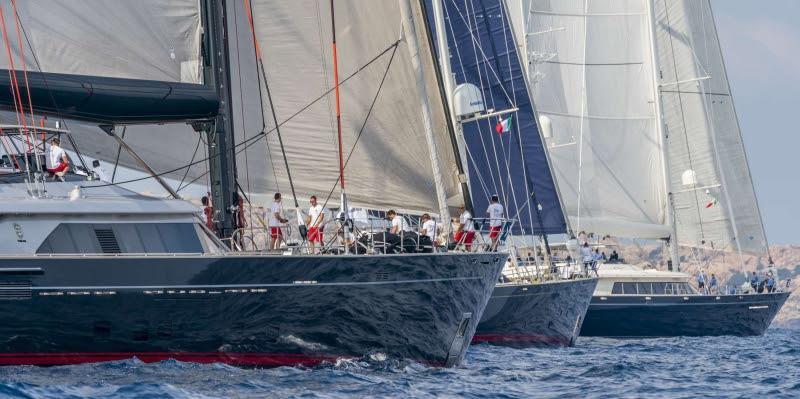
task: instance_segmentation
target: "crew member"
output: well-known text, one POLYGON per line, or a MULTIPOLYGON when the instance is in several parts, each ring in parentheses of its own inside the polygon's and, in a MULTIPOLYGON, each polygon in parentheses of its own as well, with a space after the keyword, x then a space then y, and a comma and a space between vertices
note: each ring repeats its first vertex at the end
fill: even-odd
POLYGON ((699 273, 698 272, 697 280, 698 286, 701 292, 705 294, 707 294, 708 293, 705 287, 706 281, 706 276, 704 270, 701 269, 699 273))
POLYGON ((438 229, 435 221, 431 218, 429 214, 426 213, 421 216, 422 225, 419 232, 421 235, 428 236, 434 246, 437 246, 437 239, 438 229))
POLYGON ((273 202, 270 208, 268 219, 271 241, 270 249, 275 250, 279 249, 281 245, 284 241, 282 230, 283 227, 289 220, 283 217, 283 211, 280 193, 275 193, 273 202))
POLYGON ((590 247, 589 248, 588 242, 584 242, 584 244, 581 248, 581 254, 583 265, 583 272, 585 276, 588 276, 588 271, 593 261, 593 254, 590 247))
POLYGON ((69 170, 69 158, 64 150, 60 146, 60 138, 55 137, 50 140, 50 150, 49 157, 51 166, 46 170, 52 175, 60 174, 60 177, 69 170))
POLYGON ((757 292, 758 287, 759 283, 759 279, 755 271, 753 271, 752 274, 750 281, 751 288, 753 289, 754 293, 757 292))
POLYGON ((390 233, 399 235, 403 232, 410 232, 411 230, 405 220, 405 218, 399 215, 393 210, 389 210, 387 213, 387 217, 391 223, 390 233))
POLYGON ((208 229, 212 231, 212 232, 216 232, 216 228, 213 219, 213 212, 214 214, 213 208, 210 204, 209 196, 202 196, 201 201, 203 208, 203 218, 208 229))
POLYGON ((310 198, 310 207, 308 213, 309 218, 307 220, 306 224, 308 228, 308 237, 311 254, 316 253, 315 244, 319 243, 322 247, 323 237, 322 225, 325 217, 322 205, 317 203, 317 197, 312 195, 310 198))
POLYGON ((498 195, 492 195, 490 204, 487 209, 486 213, 489 220, 490 232, 489 236, 492 244, 492 249, 496 248, 497 243, 503 223, 503 216, 504 210, 503 206, 499 203, 499 199, 498 195))
POLYGON ((474 239, 475 232, 471 213, 466 209, 464 205, 459 206, 460 214, 457 227, 454 235, 454 239, 457 245, 463 244, 467 251, 471 251, 471 246, 474 239))

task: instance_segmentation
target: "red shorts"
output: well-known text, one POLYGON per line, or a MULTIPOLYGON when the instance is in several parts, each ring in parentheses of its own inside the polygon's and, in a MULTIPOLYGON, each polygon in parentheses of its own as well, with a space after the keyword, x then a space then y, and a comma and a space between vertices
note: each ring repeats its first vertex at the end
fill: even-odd
POLYGON ((490 228, 490 233, 489 235, 490 239, 495 239, 499 236, 501 229, 502 226, 493 226, 491 227, 490 228))
POLYGON ((312 242, 320 242, 320 244, 323 240, 323 232, 318 228, 320 227, 310 227, 308 231, 308 240, 312 242))
POLYGON ((69 164, 62 162, 61 162, 55 167, 51 169, 48 169, 48 172, 53 173, 53 174, 65 171, 69 166, 69 164))
POLYGON ((455 241, 459 243, 463 243, 467 249, 470 249, 472 243, 474 239, 475 232, 473 231, 465 232, 462 230, 455 233, 454 236, 455 241), (461 240, 463 236, 463 241, 461 240))
POLYGON ((270 235, 272 239, 276 239, 282 236, 282 231, 280 227, 271 227, 270 230, 270 235))

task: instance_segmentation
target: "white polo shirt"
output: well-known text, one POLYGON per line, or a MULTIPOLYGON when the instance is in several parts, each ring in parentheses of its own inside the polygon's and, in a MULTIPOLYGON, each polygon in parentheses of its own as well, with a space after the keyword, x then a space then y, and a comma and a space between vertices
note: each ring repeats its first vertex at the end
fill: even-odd
POLYGON ((62 161, 66 153, 60 146, 51 146, 49 156, 50 154, 50 168, 54 168, 58 166, 62 161))
POLYGON ((311 221, 309 226, 312 227, 319 225, 323 222, 322 217, 324 217, 322 205, 318 203, 316 206, 310 206, 308 213, 311 221))
POLYGON ((466 210, 460 215, 459 220, 463 227, 462 228, 463 231, 468 232, 474 231, 474 226, 472 222, 472 216, 470 212, 466 210))
POLYGON ((431 219, 423 223, 422 227, 425 231, 425 235, 429 237, 431 241, 435 241, 437 236, 438 231, 437 230, 437 225, 435 221, 431 219))
POLYGON ((487 213, 490 220, 489 223, 490 227, 500 227, 503 223, 503 217, 504 209, 502 205, 498 203, 491 203, 487 209, 487 213))
POLYGON ((400 231, 409 232, 412 230, 410 228, 403 217, 399 215, 395 215, 391 222, 392 228, 397 227, 397 229, 398 235, 400 231))
POLYGON ((271 206, 268 217, 269 227, 279 227, 283 225, 275 216, 275 212, 279 215, 283 215, 282 202, 274 201, 271 206))

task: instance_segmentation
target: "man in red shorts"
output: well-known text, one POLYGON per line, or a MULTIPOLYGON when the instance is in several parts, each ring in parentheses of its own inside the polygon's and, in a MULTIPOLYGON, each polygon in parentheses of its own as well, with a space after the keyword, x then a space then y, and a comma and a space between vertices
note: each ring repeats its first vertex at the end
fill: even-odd
POLYGON ((64 150, 60 146, 60 139, 56 137, 53 137, 50 142, 51 146, 49 155, 51 167, 46 170, 52 175, 58 175, 69 170, 69 158, 64 150))
POLYGON ((503 217, 504 211, 504 207, 500 204, 498 195, 493 195, 491 198, 491 202, 486 211, 489 220, 490 232, 489 236, 491 240, 492 246, 491 245, 492 250, 496 249, 498 239, 504 221, 503 217))
POLYGON ((289 221, 283 217, 283 210, 281 200, 281 194, 277 192, 274 196, 274 200, 269 211, 268 220, 271 240, 270 249, 275 250, 279 249, 284 240, 282 232, 282 228, 289 221))
POLYGON ((454 233, 454 239, 457 246, 463 245, 467 251, 471 251, 471 248, 475 233, 471 214, 465 207, 463 204, 459 207, 460 213, 458 225, 454 233))
POLYGON ((322 225, 324 218, 324 211, 322 205, 318 204, 316 196, 311 196, 310 201, 311 206, 308 212, 309 217, 307 222, 308 230, 308 237, 310 249, 310 253, 316 253, 316 243, 319 243, 322 247, 323 237, 322 225))

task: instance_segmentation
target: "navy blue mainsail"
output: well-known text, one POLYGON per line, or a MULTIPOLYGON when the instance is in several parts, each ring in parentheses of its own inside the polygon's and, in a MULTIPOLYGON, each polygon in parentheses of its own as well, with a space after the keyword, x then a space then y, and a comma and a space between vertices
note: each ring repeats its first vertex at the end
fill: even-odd
MULTIPOLYGON (((492 109, 501 115, 462 123, 469 169, 470 188, 476 217, 482 217, 491 195, 497 194, 506 208, 506 217, 516 220, 514 231, 518 234, 558 234, 567 232, 567 226, 537 123, 533 105, 524 74, 524 66, 516 45, 503 0, 444 0, 443 7, 452 70, 457 84, 469 83, 478 87, 482 93, 487 110, 492 109)), ((430 26, 434 25, 432 0, 425 0, 426 8, 430 26)))

